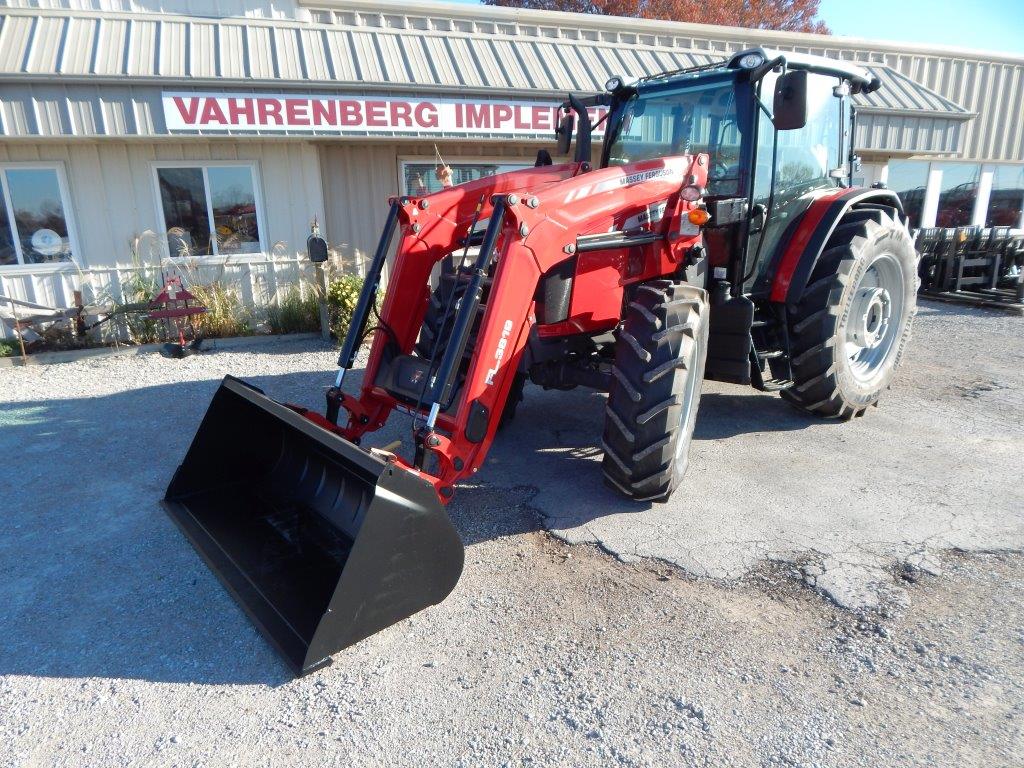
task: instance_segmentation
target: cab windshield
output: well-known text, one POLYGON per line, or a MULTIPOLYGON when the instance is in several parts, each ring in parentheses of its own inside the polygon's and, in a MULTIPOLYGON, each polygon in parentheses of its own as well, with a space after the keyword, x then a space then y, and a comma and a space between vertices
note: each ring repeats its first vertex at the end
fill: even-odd
POLYGON ((710 156, 708 195, 741 195, 739 175, 741 140, 737 114, 736 88, 731 78, 724 82, 720 79, 713 82, 696 83, 677 90, 640 91, 629 98, 622 108, 621 119, 609 149, 607 165, 619 165, 666 156, 706 153, 710 156))

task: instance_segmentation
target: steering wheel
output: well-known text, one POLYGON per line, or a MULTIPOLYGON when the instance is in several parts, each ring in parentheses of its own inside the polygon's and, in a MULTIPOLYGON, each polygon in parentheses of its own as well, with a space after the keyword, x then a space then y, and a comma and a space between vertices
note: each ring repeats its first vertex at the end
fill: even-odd
POLYGON ((710 161, 709 177, 719 178, 729 176, 731 167, 719 158, 716 157, 710 161))

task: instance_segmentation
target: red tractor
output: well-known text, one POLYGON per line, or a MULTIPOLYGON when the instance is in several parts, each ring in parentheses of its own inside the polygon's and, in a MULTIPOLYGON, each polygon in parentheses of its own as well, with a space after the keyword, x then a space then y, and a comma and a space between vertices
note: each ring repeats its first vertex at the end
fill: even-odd
POLYGON ((502 423, 513 415, 526 382, 555 390, 582 386, 608 392, 601 465, 606 482, 629 499, 659 501, 674 493, 684 476, 703 378, 753 385, 818 416, 846 420, 875 405, 901 359, 915 310, 916 256, 899 197, 889 190, 852 188, 854 111, 850 95, 880 87, 866 71, 844 62, 756 48, 708 66, 607 83, 607 92, 585 99, 569 96, 557 134, 562 155, 576 136, 575 160, 555 165, 543 151, 535 167, 472 181, 424 197, 394 197, 339 359, 340 370, 323 414, 275 402, 244 382, 226 377, 166 495, 164 505, 229 589, 300 674, 329 663, 331 654, 447 596, 462 573, 463 546, 443 508, 459 481, 479 471, 502 423), (358 446, 396 410, 412 417, 412 448, 406 456, 358 446), (367 337, 373 340, 358 392, 341 388, 367 337), (599 167, 592 167, 591 136, 599 106, 604 132, 599 167), (390 277, 378 310, 381 276, 397 235, 390 277))

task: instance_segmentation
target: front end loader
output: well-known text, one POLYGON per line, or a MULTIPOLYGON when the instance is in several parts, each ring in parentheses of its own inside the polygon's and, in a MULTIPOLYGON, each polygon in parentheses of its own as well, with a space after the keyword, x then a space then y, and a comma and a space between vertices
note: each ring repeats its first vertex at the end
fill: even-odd
POLYGON ((612 77, 604 94, 568 98, 558 130, 559 155, 576 143, 573 160, 554 165, 543 151, 535 167, 471 181, 424 197, 394 197, 339 357, 339 371, 322 414, 279 403, 238 379, 225 378, 166 494, 163 505, 253 620, 300 675, 329 663, 331 654, 448 596, 462 574, 463 546, 444 509, 458 482, 478 472, 501 425, 513 416, 527 382, 549 389, 587 387, 607 392, 602 471, 606 483, 631 500, 665 501, 683 481, 704 378, 747 384, 780 394, 805 412, 842 420, 862 415, 890 383, 909 335, 916 289, 916 258, 899 198, 889 190, 853 188, 853 94, 880 87, 868 72, 845 62, 754 48, 715 64, 626 81, 612 77), (395 410, 412 418, 409 455, 361 447, 362 438, 383 426, 395 410), (347 374, 367 338, 372 339, 360 384, 353 389, 347 374), (590 140, 598 113, 606 125, 597 164, 590 140), (386 263, 391 267, 382 303, 378 297, 386 263))

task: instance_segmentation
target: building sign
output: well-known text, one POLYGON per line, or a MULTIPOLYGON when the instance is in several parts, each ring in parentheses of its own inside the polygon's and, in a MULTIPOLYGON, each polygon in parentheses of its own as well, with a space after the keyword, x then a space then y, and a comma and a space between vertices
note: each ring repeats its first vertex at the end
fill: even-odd
MULTIPOLYGON (((558 122, 559 106, 550 102, 471 99, 421 98, 328 95, 207 93, 193 92, 162 92, 162 101, 166 126, 171 131, 232 132, 241 131, 368 135, 418 134, 439 136, 450 135, 464 136, 473 134, 527 138, 550 137, 558 122)), ((607 110, 602 106, 590 110, 592 121, 596 122, 607 110)))

